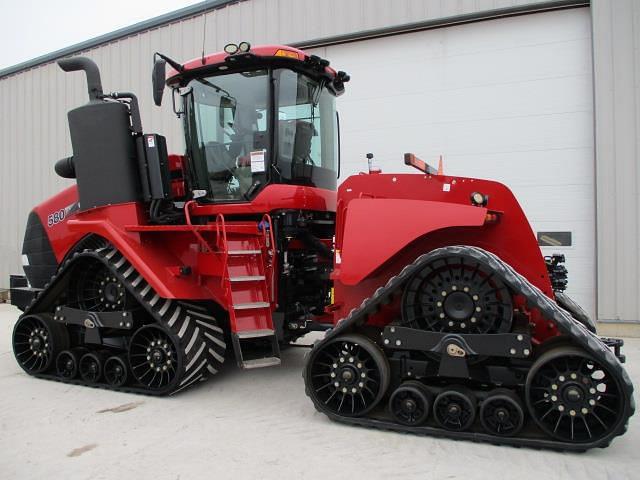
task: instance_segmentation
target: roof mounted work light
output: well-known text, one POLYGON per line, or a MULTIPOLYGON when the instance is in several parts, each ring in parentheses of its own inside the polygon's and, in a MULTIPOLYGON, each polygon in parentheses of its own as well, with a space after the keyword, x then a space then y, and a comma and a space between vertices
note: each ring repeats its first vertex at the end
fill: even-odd
POLYGON ((224 52, 230 55, 232 55, 238 52, 239 48, 239 46, 235 44, 231 43, 228 44, 224 46, 224 52))

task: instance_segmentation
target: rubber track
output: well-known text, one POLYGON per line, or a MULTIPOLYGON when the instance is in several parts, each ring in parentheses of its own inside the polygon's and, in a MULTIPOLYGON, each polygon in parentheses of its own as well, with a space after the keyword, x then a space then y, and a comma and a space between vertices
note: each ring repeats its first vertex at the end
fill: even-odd
MULTIPOLYGON (((626 396, 626 410, 621 421, 610 434, 597 442, 585 443, 569 443, 546 438, 502 437, 485 433, 463 432, 454 432, 432 427, 408 427, 389 421, 372 418, 345 417, 324 411, 314 400, 315 409, 338 422, 389 430, 459 439, 488 442, 501 445, 523 446, 572 451, 582 451, 594 448, 603 448, 608 446, 613 438, 626 432, 629 419, 635 411, 632 382, 626 371, 611 350, 593 333, 572 317, 571 313, 565 310, 496 255, 476 247, 464 246, 450 246, 434 250, 417 258, 414 262, 404 267, 399 274, 389 279, 387 283, 375 291, 373 296, 363 300, 360 306, 354 309, 320 340, 316 343, 311 351, 307 353, 303 377, 306 376, 307 364, 314 349, 320 347, 331 339, 367 322, 368 317, 377 312, 381 304, 387 303, 392 295, 398 293, 405 282, 427 265, 439 259, 454 256, 461 257, 478 262, 501 278, 514 294, 523 296, 529 308, 538 310, 546 320, 553 321, 560 332, 570 337, 575 343, 583 348, 606 367, 619 381, 622 394, 626 396)), ((305 377, 305 390, 307 395, 313 400, 305 377)))
POLYGON ((225 359, 226 344, 224 338, 224 332, 214 317, 209 314, 208 310, 204 307, 195 303, 180 301, 179 303, 196 322, 196 323, 202 330, 207 348, 206 354, 208 359, 207 371, 214 376, 220 370, 225 359))
POLYGON ((597 333, 596 324, 589 316, 587 312, 583 308, 567 295, 561 292, 555 292, 556 301, 560 307, 566 310, 577 320, 581 323, 589 330, 594 333, 597 333))
POLYGON ((54 307, 58 284, 75 263, 84 258, 90 258, 100 261, 120 280, 143 308, 160 324, 169 330, 177 337, 183 358, 183 375, 180 382, 170 391, 157 392, 136 386, 114 388, 106 384, 93 384, 84 382, 78 379, 64 380, 50 374, 39 374, 34 376, 71 383, 135 393, 154 395, 174 394, 189 387, 206 378, 207 373, 214 374, 219 370, 224 359, 225 344, 222 331, 213 317, 208 316, 199 305, 168 299, 161 298, 151 286, 124 256, 115 247, 109 246, 93 251, 86 250, 76 253, 69 258, 45 287, 42 293, 32 301, 23 314, 44 312, 54 307), (209 344, 214 339, 214 348, 209 344))

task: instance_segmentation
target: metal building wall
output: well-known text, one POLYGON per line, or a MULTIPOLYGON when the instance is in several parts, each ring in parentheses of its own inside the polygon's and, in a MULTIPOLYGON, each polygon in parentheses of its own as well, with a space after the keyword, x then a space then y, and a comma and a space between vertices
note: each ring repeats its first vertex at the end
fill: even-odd
MULTIPOLYGON (((632 0, 594 0, 593 8, 598 194, 598 282, 599 318, 637 320, 640 316, 638 238, 640 223, 638 204, 638 171, 635 166, 640 124, 638 83, 640 78, 640 4, 632 0)), ((66 111, 87 101, 84 79, 81 74, 63 74, 51 59, 41 64, 0 77, 0 160, 3 170, 0 180, 0 219, 0 287, 6 286, 8 273, 21 273, 20 258, 21 243, 27 214, 32 207, 70 183, 57 177, 52 170, 54 161, 72 153, 66 121, 66 111)), ((252 43, 291 43, 321 45, 324 39, 419 22, 456 20, 467 15, 484 14, 521 7, 535 9, 540 7, 558 5, 558 1, 502 0, 302 0, 242 0, 232 3, 217 0, 222 5, 206 13, 206 51, 217 51, 230 41, 248 40, 252 43)), ((105 90, 131 90, 139 94, 145 130, 167 135, 170 151, 181 151, 182 145, 180 125, 171 112, 169 101, 160 110, 151 103, 150 73, 153 52, 160 51, 181 60, 199 56, 202 49, 204 14, 200 13, 118 38, 80 52, 96 60, 101 68, 105 90)))
MULTIPOLYGON (((0 217, 2 224, 0 231, 0 287, 6 287, 8 273, 21 273, 20 254, 25 222, 30 208, 72 182, 58 178, 53 171, 54 161, 72 154, 66 118, 66 111, 87 101, 84 75, 77 73, 65 74, 50 60, 42 64, 3 77, 0 71, 0 160, 2 167, 0 178, 0 217)), ((269 43, 295 43, 422 21, 515 7, 523 5, 557 3, 519 0, 347 0, 258 0, 231 2, 210 2, 224 5, 206 13, 206 30, 205 51, 219 51, 229 41, 247 40, 254 44, 269 43)), ((153 52, 159 51, 177 59, 184 60, 199 56, 202 50, 204 15, 200 13, 79 52, 94 59, 100 67, 105 91, 129 90, 139 94, 144 130, 167 135, 170 152, 182 150, 181 130, 168 101, 160 109, 152 105, 151 97, 150 74, 153 52)))
POLYGON ((638 163, 640 152, 640 3, 636 0, 592 0, 594 75, 597 209, 598 293, 598 318, 607 321, 639 321, 640 316, 640 170, 638 163))

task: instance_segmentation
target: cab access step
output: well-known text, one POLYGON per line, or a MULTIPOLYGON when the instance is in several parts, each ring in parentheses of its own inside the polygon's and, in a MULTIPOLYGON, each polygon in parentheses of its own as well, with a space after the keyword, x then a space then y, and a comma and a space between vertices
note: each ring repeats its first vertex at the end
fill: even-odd
POLYGON ((241 369, 249 369, 275 366, 281 363, 278 339, 274 326, 271 311, 274 302, 273 277, 274 239, 273 239, 271 218, 266 214, 261 221, 255 224, 255 229, 238 228, 231 222, 220 221, 222 238, 222 251, 225 261, 225 272, 223 278, 223 285, 230 301, 229 316, 232 342, 237 362, 241 369))

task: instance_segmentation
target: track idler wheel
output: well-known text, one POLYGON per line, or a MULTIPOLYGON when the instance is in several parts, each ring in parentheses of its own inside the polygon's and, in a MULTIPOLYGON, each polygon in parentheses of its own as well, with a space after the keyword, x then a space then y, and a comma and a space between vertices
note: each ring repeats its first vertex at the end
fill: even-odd
POLYGON ((90 352, 85 354, 80 358, 79 367, 80 376, 86 383, 97 383, 102 377, 104 361, 104 357, 101 353, 95 352, 90 352))
POLYGON ((52 366, 59 351, 68 348, 69 343, 68 334, 64 326, 54 322, 50 314, 33 314, 21 316, 14 328, 12 342, 15 356, 21 368, 31 375, 45 372, 52 366))
POLYGON ((104 264, 93 258, 84 258, 75 265, 71 273, 68 294, 71 306, 87 311, 95 312, 116 311, 127 310, 134 306, 135 302, 122 281, 104 264))
POLYGON ((463 387, 454 386, 442 391, 435 399, 433 408, 434 412, 434 417, 438 425, 445 429, 453 431, 463 431, 469 429, 475 420, 477 403, 475 396, 471 391, 463 387))
POLYGON ((450 332, 476 334, 508 332, 511 328, 513 311, 511 294, 501 279, 479 262, 460 256, 451 256, 433 261, 415 274, 406 284, 402 300, 402 325, 407 327, 439 332, 450 332))
POLYGON ((370 411, 380 402, 388 387, 390 379, 390 371, 388 362, 381 349, 372 341, 363 335, 349 334, 334 338, 311 351, 304 372, 306 388, 317 409, 324 413, 351 417, 362 416, 370 411))
POLYGON ((406 381, 399 386, 392 394, 389 400, 389 410, 394 420, 403 425, 412 426, 417 426, 423 424, 427 419, 431 410, 433 402, 432 394, 418 381, 406 381))
POLYGON ((616 377, 601 364, 580 348, 572 346, 559 346, 548 351, 540 356, 532 366, 526 381, 526 401, 530 414, 541 429, 550 436, 563 441, 577 443, 598 441, 617 431, 626 409, 626 401, 616 377))
POLYGON ((524 423, 524 411, 522 403, 518 396, 512 391, 505 389, 497 389, 489 393, 488 397, 482 402, 479 414, 481 423, 485 430, 492 434, 502 436, 514 436, 520 431, 524 423))
POLYGON ((104 378, 108 385, 115 387, 122 387, 127 383, 128 377, 128 369, 125 355, 115 355, 110 357, 105 361, 104 368, 104 378))
POLYGON ((59 377, 67 380, 75 378, 78 374, 79 368, 79 362, 81 355, 77 350, 62 350, 56 358, 56 372, 59 377))

